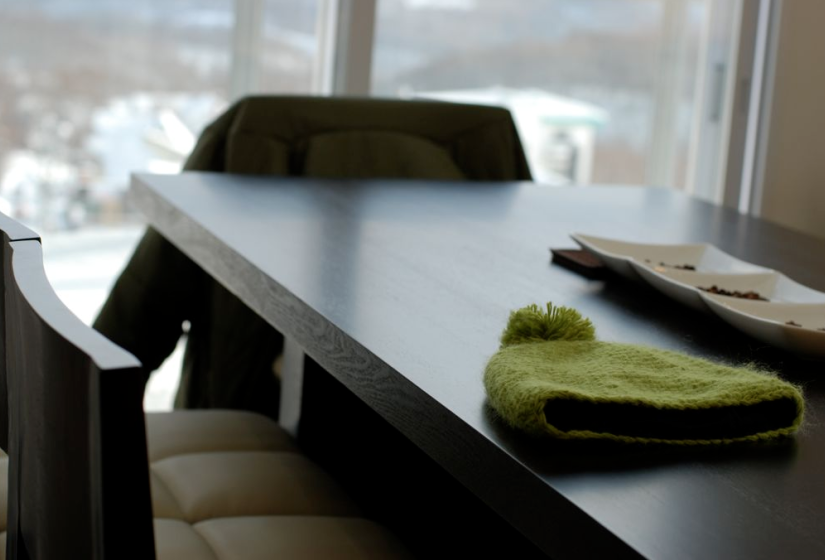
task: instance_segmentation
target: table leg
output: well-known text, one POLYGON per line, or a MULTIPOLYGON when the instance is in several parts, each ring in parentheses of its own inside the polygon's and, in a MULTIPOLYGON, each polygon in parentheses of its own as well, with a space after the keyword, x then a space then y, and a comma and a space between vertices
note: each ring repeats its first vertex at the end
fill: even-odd
POLYGON ((283 357, 281 367, 281 385, 279 419, 279 423, 286 432, 297 438, 301 412, 301 405, 303 389, 304 367, 305 355, 302 347, 289 337, 285 337, 283 351, 283 357))

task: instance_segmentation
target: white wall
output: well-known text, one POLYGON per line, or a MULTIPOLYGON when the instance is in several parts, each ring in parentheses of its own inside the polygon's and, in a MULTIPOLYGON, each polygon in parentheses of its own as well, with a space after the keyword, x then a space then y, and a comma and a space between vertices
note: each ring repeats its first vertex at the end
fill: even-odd
POLYGON ((825 238, 825 0, 783 0, 782 5, 772 108, 766 154, 761 215, 772 221, 825 238))

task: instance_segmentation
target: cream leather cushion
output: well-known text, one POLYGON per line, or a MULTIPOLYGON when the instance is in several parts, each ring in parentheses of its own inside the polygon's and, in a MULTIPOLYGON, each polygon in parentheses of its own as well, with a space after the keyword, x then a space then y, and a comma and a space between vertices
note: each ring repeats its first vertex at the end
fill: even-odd
MULTIPOLYGON (((267 515, 311 515, 358 516, 358 510, 336 483, 318 467, 300 454, 281 452, 225 452, 193 454, 171 457, 151 465, 154 484, 163 485, 163 512, 168 511, 170 516, 193 523, 219 517, 267 515), (176 502, 172 507, 164 501, 170 497, 176 502)), ((154 517, 160 517, 160 503, 154 517)))
POLYGON ((300 454, 289 436, 275 422, 254 413, 212 410, 188 410, 146 415, 157 560, 249 560, 283 558, 365 559, 406 558, 411 557, 385 529, 371 521, 360 518, 358 508, 343 491, 322 469, 300 454))
POLYGON ((269 560, 278 559, 301 560, 305 559, 342 560, 379 560, 411 557, 384 528, 366 519, 339 517, 290 516, 260 516, 216 519, 190 525, 174 520, 155 520, 157 560, 177 559, 198 560, 269 560))
POLYGON ((150 463, 161 460, 172 455, 217 451, 297 451, 292 439, 273 421, 261 415, 249 412, 224 410, 178 410, 178 411, 146 414, 146 421, 149 459, 150 463))

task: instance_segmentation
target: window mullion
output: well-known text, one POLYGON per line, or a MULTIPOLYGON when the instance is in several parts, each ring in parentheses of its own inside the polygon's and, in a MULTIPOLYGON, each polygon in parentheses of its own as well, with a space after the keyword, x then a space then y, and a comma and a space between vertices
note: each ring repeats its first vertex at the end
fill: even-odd
POLYGON ((317 93, 331 95, 367 96, 370 92, 371 84, 371 72, 375 25, 376 0, 321 0, 319 8, 318 28, 319 52, 318 63, 314 79, 313 89, 317 93))
POLYGON ((229 95, 230 99, 235 100, 247 94, 257 91, 259 83, 260 65, 260 56, 262 36, 264 7, 263 0, 235 0, 235 21, 232 40, 232 58, 230 72, 229 95))

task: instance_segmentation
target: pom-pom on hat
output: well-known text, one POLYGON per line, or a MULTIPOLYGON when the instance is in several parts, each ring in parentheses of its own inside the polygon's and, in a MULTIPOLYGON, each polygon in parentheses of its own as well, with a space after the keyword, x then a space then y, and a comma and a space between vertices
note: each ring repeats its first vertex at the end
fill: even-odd
POLYGON ((501 338, 501 348, 488 362, 483 378, 490 403, 507 424, 524 431, 566 439, 605 439, 626 442, 642 442, 695 445, 767 440, 793 434, 802 422, 804 403, 800 389, 770 373, 749 367, 730 367, 675 352, 641 346, 597 341, 594 326, 574 309, 547 304, 546 310, 534 305, 512 312, 501 338))

